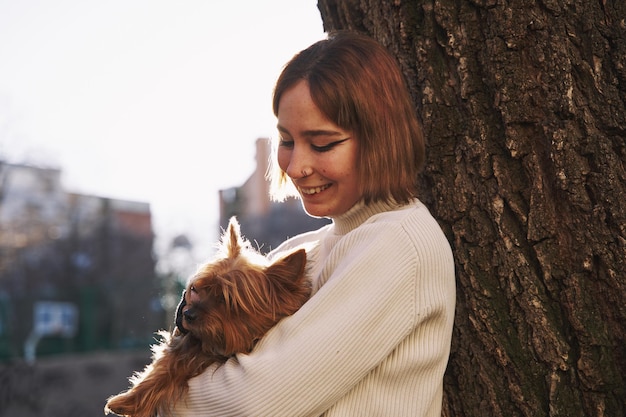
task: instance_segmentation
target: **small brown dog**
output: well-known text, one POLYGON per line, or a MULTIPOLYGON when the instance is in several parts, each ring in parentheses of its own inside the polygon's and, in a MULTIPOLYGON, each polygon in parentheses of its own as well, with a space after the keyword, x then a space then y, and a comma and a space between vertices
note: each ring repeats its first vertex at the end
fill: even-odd
POLYGON ((105 408, 105 414, 112 412, 119 415, 139 417, 167 416, 173 404, 181 398, 188 388, 187 380, 200 374, 213 363, 223 363, 237 353, 249 353, 261 337, 281 319, 294 313, 305 303, 310 294, 310 282, 305 276, 306 253, 304 249, 300 249, 270 264, 241 237, 237 220, 232 218, 221 242, 221 250, 216 260, 202 266, 192 278, 186 288, 177 319, 178 325, 172 333, 161 331, 162 343, 153 346, 153 361, 140 373, 135 374, 130 380, 132 385, 129 390, 109 398, 105 408))

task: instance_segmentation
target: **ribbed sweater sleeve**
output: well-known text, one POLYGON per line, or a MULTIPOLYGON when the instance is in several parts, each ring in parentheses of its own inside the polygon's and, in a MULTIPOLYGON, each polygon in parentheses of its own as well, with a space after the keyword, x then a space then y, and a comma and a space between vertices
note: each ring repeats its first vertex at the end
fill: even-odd
POLYGON ((366 416, 370 415, 421 416, 439 415, 441 404, 441 384, 448 356, 454 308, 454 269, 449 246, 437 224, 420 203, 405 209, 385 212, 369 217, 363 224, 343 230, 340 224, 312 236, 321 237, 313 262, 317 267, 315 281, 319 289, 297 313, 283 320, 264 337, 251 354, 238 356, 220 367, 213 367, 189 381, 189 394, 175 409, 175 415, 188 417, 215 416, 366 416))

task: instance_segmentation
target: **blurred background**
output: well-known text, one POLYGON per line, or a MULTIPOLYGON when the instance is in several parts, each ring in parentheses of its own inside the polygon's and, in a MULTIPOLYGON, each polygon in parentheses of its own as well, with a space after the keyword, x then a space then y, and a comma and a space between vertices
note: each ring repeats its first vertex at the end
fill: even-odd
POLYGON ((271 110, 272 86, 283 65, 298 51, 325 36, 315 0, 280 0, 227 2, 207 0, 115 0, 104 2, 81 0, 0 0, 0 416, 100 416, 107 397, 128 387, 127 377, 148 363, 155 331, 171 327, 174 307, 188 276, 210 255, 229 216, 238 215, 245 236, 266 252, 289 236, 318 227, 326 222, 306 216, 297 200, 275 205, 268 200, 265 173, 276 122, 271 110))

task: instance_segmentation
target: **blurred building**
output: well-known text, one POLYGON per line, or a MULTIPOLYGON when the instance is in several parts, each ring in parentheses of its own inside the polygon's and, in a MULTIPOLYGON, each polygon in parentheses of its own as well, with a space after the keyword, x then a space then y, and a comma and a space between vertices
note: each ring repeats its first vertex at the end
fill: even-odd
POLYGON ((242 234, 265 253, 276 247, 286 239, 300 233, 316 229, 330 222, 330 220, 311 217, 305 213, 299 200, 293 198, 281 203, 272 202, 269 196, 269 182, 265 179, 268 171, 271 151, 271 144, 269 139, 261 138, 256 141, 256 167, 253 173, 242 186, 221 190, 219 195, 220 207, 220 226, 225 229, 231 216, 236 216, 241 226, 242 234))
POLYGON ((34 320, 45 320, 47 312, 41 317, 34 317, 35 306, 75 306, 78 317, 75 332, 66 332, 55 336, 53 331, 39 341, 38 353, 42 354, 146 345, 161 325, 162 320, 155 302, 158 290, 155 277, 155 260, 153 256, 153 234, 149 204, 66 192, 61 185, 61 170, 0 162, 0 359, 22 356, 24 343, 33 338, 34 320))

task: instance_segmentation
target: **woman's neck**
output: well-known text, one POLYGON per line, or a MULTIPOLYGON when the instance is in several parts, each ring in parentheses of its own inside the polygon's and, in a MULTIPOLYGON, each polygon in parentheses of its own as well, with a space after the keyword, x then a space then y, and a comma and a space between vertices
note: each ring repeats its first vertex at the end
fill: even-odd
POLYGON ((344 235, 362 224, 373 215, 384 212, 394 210, 402 206, 400 204, 384 202, 379 201, 366 204, 362 201, 356 203, 353 207, 346 212, 338 216, 332 218, 334 224, 335 234, 344 235))

